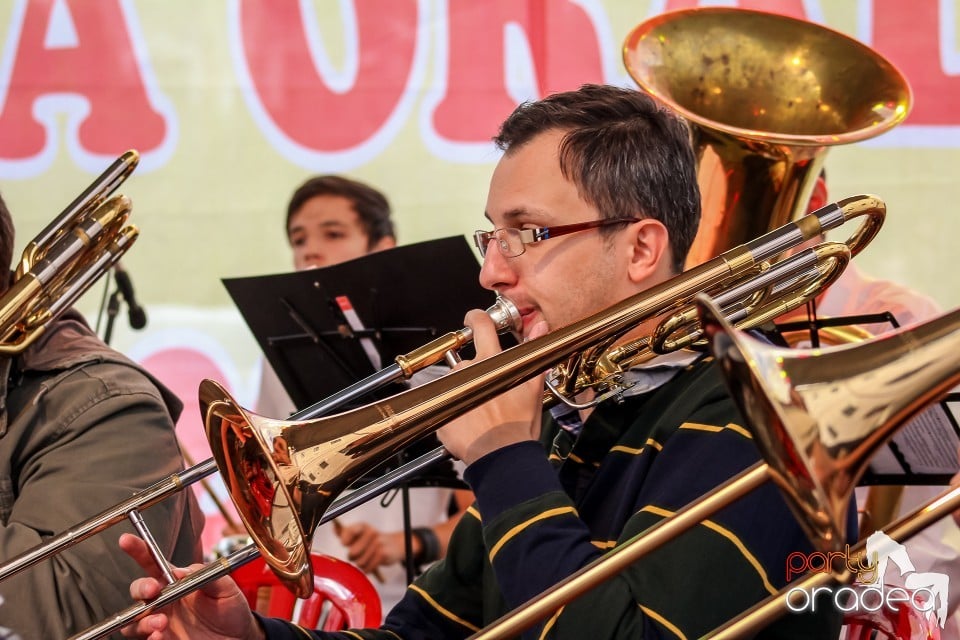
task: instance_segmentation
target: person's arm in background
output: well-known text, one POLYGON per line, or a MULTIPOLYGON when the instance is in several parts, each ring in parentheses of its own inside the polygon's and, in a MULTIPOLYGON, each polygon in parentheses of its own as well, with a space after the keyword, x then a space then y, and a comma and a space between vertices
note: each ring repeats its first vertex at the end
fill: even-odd
MULTIPOLYGON (((340 542, 346 547, 349 559, 366 573, 374 573, 377 568, 381 566, 403 563, 405 559, 405 535, 403 531, 394 531, 384 532, 365 522, 340 525, 337 531, 340 542)), ((428 527, 414 527, 411 538, 411 544, 414 560, 421 565, 428 564, 445 556, 452 533, 463 514, 473 502, 473 493, 467 490, 456 490, 452 497, 458 510, 446 520, 428 527)))

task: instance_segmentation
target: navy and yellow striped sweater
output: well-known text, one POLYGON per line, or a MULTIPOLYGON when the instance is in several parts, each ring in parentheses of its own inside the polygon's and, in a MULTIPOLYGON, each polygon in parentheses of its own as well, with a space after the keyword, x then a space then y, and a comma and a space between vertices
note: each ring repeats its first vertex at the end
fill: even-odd
MULTIPOLYGON (((759 455, 712 361, 702 359, 653 392, 618 403, 607 402, 593 411, 576 441, 547 416, 541 442, 520 443, 490 454, 468 467, 466 476, 478 499, 457 526, 446 557, 417 580, 380 629, 310 635, 284 622, 264 621, 270 638, 401 638, 405 640, 466 637, 576 571, 611 548, 650 527, 759 460, 759 455)), ((624 638, 698 638, 785 585, 785 561, 789 553, 813 551, 775 486, 769 483, 643 559, 524 634, 525 638, 589 639, 624 638)), ((757 636, 765 638, 836 638, 841 617, 828 605, 813 615, 789 614, 757 636)))

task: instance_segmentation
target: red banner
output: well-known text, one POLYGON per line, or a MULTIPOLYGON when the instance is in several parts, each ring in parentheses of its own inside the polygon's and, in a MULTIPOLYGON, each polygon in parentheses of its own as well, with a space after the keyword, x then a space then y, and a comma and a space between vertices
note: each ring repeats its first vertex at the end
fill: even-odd
MULTIPOLYGON (((609 19, 599 5, 573 0, 451 0, 443 4, 412 0, 342 2, 339 17, 315 15, 309 4, 291 0, 249 0, 229 3, 223 19, 228 25, 234 77, 222 79, 224 87, 185 87, 180 78, 153 79, 151 59, 164 54, 144 46, 151 39, 130 4, 115 0, 34 0, 19 3, 13 12, 0 68, 0 176, 25 177, 43 170, 56 154, 56 139, 65 138, 72 157, 80 164, 96 167, 129 147, 140 149, 145 171, 163 164, 175 150, 179 115, 171 106, 173 93, 196 90, 204 96, 238 89, 263 138, 295 164, 313 169, 358 167, 384 149, 412 119, 414 103, 423 96, 418 131, 425 144, 446 161, 472 161, 471 148, 486 149, 499 121, 520 101, 590 82, 625 82, 613 45, 608 41, 609 19), (340 20, 345 60, 338 69, 330 63, 318 26, 330 20, 340 20)), ((945 2, 906 3, 896 0, 857 3, 857 25, 861 38, 902 69, 914 88, 915 106, 906 126, 884 144, 959 146, 953 131, 960 122, 960 63, 954 31, 955 19, 945 2)), ((824 19, 805 12, 818 4, 799 0, 742 0, 740 7, 769 10, 813 21, 824 19)), ((654 4, 657 11, 696 7, 694 0, 669 0, 654 4)))

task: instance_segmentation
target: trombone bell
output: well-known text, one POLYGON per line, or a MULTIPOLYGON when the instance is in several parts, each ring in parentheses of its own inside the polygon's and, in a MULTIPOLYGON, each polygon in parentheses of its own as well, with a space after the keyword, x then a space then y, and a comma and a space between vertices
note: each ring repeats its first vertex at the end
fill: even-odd
MULTIPOLYGON (((299 597, 307 597, 312 591, 312 577, 308 560, 307 538, 298 518, 302 494, 296 486, 299 473, 291 466, 289 454, 279 436, 268 443, 266 435, 253 425, 254 416, 235 403, 224 389, 214 381, 204 379, 199 390, 200 405, 211 450, 245 527, 272 568, 299 597)), ((257 420, 267 423, 264 432, 271 432, 270 423, 281 423, 257 416, 257 420)))
POLYGON ((852 493, 873 454, 890 439, 908 419, 960 382, 960 364, 955 357, 960 345, 960 309, 930 321, 862 343, 823 349, 788 349, 772 346, 731 328, 708 299, 700 297, 701 321, 733 396, 771 470, 771 478, 778 484, 810 540, 821 550, 839 550, 846 540, 846 514, 852 493))
MULTIPOLYGON (((365 473, 427 431, 406 433, 403 427, 420 414, 414 405, 409 413, 386 402, 321 420, 285 421, 259 416, 240 407, 218 383, 206 379, 199 388, 200 408, 211 450, 242 520, 269 565, 289 589, 304 599, 313 592, 312 570, 308 551, 313 533, 336 498, 365 473)), ((444 358, 457 360, 456 351, 472 341, 472 330, 466 328, 440 336, 417 350, 395 358, 395 364, 372 376, 373 386, 362 381, 305 411, 324 405, 329 409, 363 390, 368 390, 388 380, 406 377, 444 358)), ((519 330, 520 314, 510 301, 500 297, 486 311, 500 333, 519 330)), ((436 428, 441 420, 455 414, 454 402, 445 402, 417 393, 411 400, 412 405, 425 404, 439 407, 433 422, 423 422, 422 429, 436 428)))

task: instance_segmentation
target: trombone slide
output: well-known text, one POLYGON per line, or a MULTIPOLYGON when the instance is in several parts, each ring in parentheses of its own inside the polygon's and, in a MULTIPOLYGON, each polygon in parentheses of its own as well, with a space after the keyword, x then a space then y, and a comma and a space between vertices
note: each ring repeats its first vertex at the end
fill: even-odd
MULTIPOLYGON (((816 588, 851 583, 857 574, 847 570, 836 572, 824 572, 812 573, 789 584, 777 594, 711 632, 708 637, 717 640, 735 640, 752 635, 757 629, 774 621, 788 611, 788 594, 795 589, 802 589, 808 592, 816 588)), ((946 491, 937 498, 902 517, 883 530, 889 538, 899 543, 905 542, 926 528, 960 508, 960 486, 946 491)), ((866 551, 866 541, 862 540, 850 548, 849 552, 853 557, 866 551)))
POLYGON ((515 637, 569 602, 627 568, 632 564, 757 488, 770 479, 770 468, 767 464, 757 463, 714 490, 709 497, 685 506, 674 515, 662 521, 620 545, 570 576, 471 636, 468 640, 488 640, 515 637))

